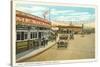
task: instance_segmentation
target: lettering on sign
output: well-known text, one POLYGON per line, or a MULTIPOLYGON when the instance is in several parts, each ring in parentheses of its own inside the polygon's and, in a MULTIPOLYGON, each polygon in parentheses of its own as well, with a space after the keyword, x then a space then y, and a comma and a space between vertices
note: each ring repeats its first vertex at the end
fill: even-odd
POLYGON ((44 25, 49 25, 43 21, 44 22, 41 21, 28 18, 18 17, 16 17, 16 21, 21 23, 24 24, 31 24, 44 25))

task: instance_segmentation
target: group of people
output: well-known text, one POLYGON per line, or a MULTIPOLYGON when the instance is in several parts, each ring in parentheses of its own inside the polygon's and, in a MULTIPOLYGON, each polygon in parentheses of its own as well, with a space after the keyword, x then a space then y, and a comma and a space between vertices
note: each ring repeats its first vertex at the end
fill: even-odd
POLYGON ((74 38, 74 31, 70 30, 67 30, 67 33, 66 33, 69 40, 75 39, 74 38))
POLYGON ((48 43, 48 37, 47 36, 43 36, 43 38, 41 40, 41 45, 44 46, 48 43))
MULTIPOLYGON (((43 36, 42 40, 41 38, 42 42, 41 40, 41 45, 45 46, 48 42, 48 36, 43 36)), ((66 34, 69 36, 67 36, 69 40, 73 40, 74 38, 74 31, 68 31, 70 32, 66 34)))

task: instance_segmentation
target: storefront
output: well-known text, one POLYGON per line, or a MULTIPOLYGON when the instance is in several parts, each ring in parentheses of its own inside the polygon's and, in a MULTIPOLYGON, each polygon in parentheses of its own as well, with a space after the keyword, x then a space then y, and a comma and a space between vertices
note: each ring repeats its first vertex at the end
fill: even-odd
POLYGON ((49 44, 47 43, 51 40, 50 37, 52 37, 51 34, 52 33, 51 26, 51 22, 45 19, 35 16, 34 16, 30 14, 25 13, 20 11, 16 11, 16 54, 26 51, 31 49, 35 50, 40 48, 43 47, 44 47, 49 44))

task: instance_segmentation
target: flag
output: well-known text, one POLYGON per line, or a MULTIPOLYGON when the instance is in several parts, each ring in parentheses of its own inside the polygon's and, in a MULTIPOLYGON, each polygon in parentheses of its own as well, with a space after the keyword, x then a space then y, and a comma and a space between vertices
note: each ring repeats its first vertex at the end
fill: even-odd
POLYGON ((49 13, 49 10, 47 10, 43 13, 43 17, 46 18, 46 17, 49 13))

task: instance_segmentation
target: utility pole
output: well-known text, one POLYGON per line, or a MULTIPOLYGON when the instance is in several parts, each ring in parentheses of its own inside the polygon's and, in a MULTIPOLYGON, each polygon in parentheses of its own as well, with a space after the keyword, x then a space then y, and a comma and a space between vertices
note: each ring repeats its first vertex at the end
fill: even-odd
POLYGON ((82 32, 84 32, 84 24, 82 24, 82 32))
POLYGON ((81 33, 83 38, 84 36, 84 24, 82 24, 82 32, 81 33))

